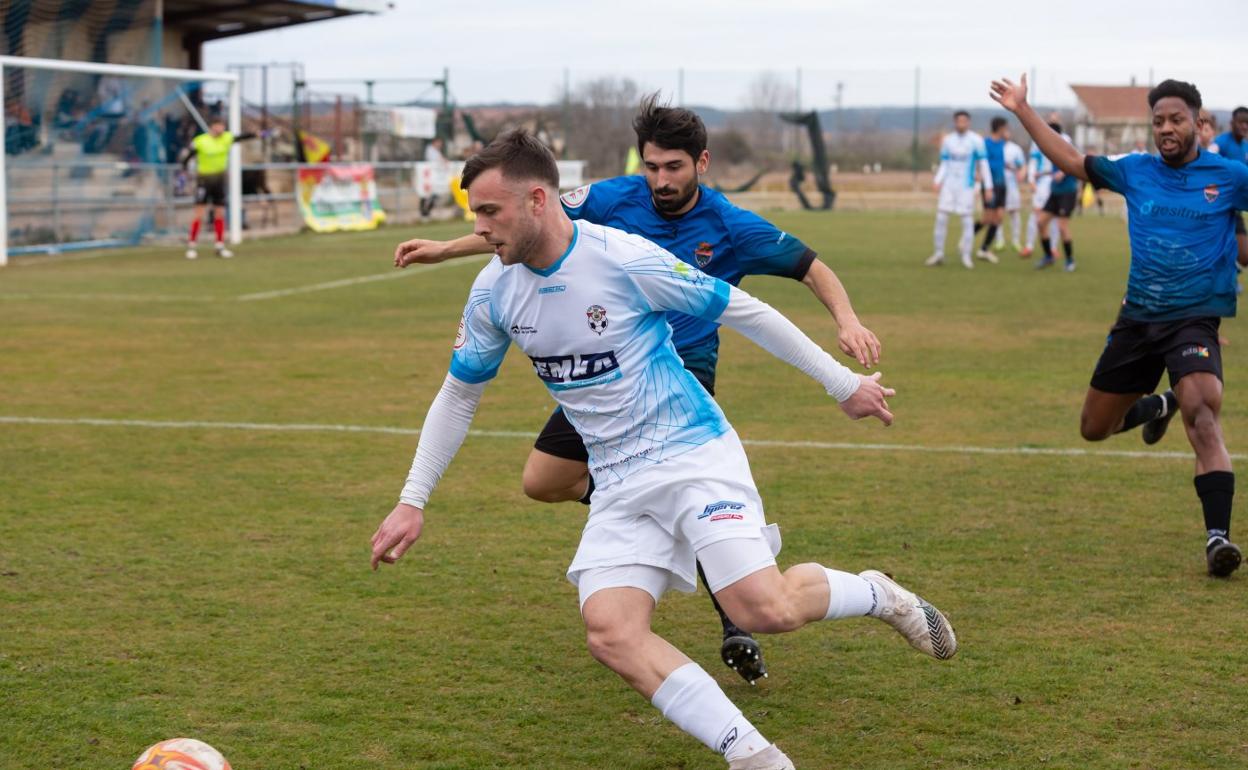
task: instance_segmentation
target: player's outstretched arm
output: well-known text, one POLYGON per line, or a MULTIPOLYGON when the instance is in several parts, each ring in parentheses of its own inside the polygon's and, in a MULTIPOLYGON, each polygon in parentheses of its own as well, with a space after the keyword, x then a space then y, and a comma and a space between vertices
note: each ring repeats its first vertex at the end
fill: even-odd
POLYGON ((990 95, 995 101, 1014 114, 1045 155, 1063 172, 1088 182, 1084 162, 1084 155, 1052 129, 1047 124, 1026 100, 1027 90, 1026 74, 1022 74, 1017 84, 1006 78, 992 82, 990 95))
POLYGON ((395 563, 419 537, 423 528, 424 509, 430 495, 464 440, 484 390, 485 383, 468 383, 448 374, 424 421, 416 453, 398 504, 384 520, 372 538, 371 566, 375 571, 380 563, 395 563))
POLYGON ((853 357, 864 367, 870 368, 879 362, 881 345, 876 335, 861 323, 852 306, 846 290, 834 271, 817 258, 811 265, 802 281, 828 309, 838 326, 838 345, 842 352, 853 357))
POLYGON ((430 264, 437 263, 450 259, 493 252, 493 247, 483 238, 475 234, 470 234, 450 241, 439 241, 424 239, 414 239, 400 243, 396 248, 394 260, 395 266, 401 268, 414 263, 430 264))
POLYGON ((869 376, 857 374, 836 361, 779 312, 736 287, 731 287, 728 302, 716 320, 739 332, 777 357, 802 371, 820 383, 838 402, 847 415, 854 419, 873 416, 890 426, 894 418, 883 398, 894 395, 895 391, 879 386, 880 373, 869 376))

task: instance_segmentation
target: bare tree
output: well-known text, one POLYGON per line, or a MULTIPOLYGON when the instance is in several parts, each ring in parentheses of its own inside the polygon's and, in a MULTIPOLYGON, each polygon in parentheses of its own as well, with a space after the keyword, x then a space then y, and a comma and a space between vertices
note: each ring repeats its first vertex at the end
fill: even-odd
POLYGON ((640 87, 632 79, 607 76, 578 84, 569 96, 564 123, 568 156, 587 161, 587 174, 592 177, 614 176, 623 172, 629 148, 635 145, 635 136, 631 123, 641 99, 640 87))
POLYGON ((742 100, 744 110, 731 125, 748 138, 757 157, 774 160, 780 159, 790 150, 788 138, 794 131, 778 118, 779 112, 794 111, 797 107, 796 89, 785 81, 775 72, 767 71, 760 74, 750 83, 742 100))

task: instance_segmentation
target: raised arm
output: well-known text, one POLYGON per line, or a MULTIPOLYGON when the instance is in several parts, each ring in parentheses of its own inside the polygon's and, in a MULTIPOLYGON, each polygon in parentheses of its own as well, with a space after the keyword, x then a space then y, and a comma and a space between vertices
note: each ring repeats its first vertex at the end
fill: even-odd
POLYGON ((401 268, 414 263, 432 264, 451 259, 475 255, 493 253, 493 248, 485 239, 475 234, 470 234, 448 241, 439 241, 423 239, 414 239, 400 243, 396 248, 394 260, 395 266, 401 268))
POLYGON ((1017 84, 1006 78, 992 82, 990 97, 1014 114, 1039 147, 1041 151, 1061 171, 1085 181, 1089 181, 1084 166, 1084 155, 1052 129, 1047 124, 1026 100, 1027 88, 1026 76, 1024 73, 1017 84))
POLYGON ((375 570, 381 562, 394 564, 419 537, 423 528, 423 511, 429 497, 465 438, 486 383, 465 383, 449 373, 425 418, 415 456, 398 504, 381 524, 373 536, 371 566, 375 570))
POLYGON ((816 258, 811 264, 802 281, 830 312, 838 326, 838 344, 842 352, 855 358, 862 366, 869 368, 879 362, 881 345, 877 337, 861 323, 853 309, 846 290, 832 269, 816 258))

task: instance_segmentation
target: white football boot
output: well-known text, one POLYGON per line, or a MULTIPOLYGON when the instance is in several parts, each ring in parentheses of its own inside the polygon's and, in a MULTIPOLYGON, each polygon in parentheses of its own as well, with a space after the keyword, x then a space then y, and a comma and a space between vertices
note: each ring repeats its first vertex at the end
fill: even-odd
POLYGON ((196 247, 193 245, 189 245, 185 253, 185 257, 189 260, 193 260, 198 258, 198 253, 196 247))
POLYGON ((937 252, 930 256, 924 263, 927 266, 937 266, 942 265, 944 261, 944 257, 943 253, 937 252))
POLYGON ((219 258, 228 259, 233 257, 234 253, 226 247, 224 243, 217 243, 215 247, 216 254, 219 258))
POLYGON ((877 603, 870 615, 887 623, 907 639, 911 646, 935 658, 942 660, 952 658, 957 652, 957 642, 953 628, 941 612, 921 598, 901 586, 885 574, 874 569, 860 573, 860 577, 871 583, 875 589, 877 603))
POLYGON ((734 760, 728 764, 728 770, 795 770, 795 766, 789 758, 773 744, 747 758, 734 760))

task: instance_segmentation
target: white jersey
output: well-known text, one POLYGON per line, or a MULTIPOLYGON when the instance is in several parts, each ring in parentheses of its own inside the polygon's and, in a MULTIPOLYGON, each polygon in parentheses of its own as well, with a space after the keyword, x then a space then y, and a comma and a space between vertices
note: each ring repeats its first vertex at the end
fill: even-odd
POLYGON ((1026 167, 1026 155, 1020 146, 1012 141, 1007 141, 1003 149, 1005 171, 1006 195, 1006 209, 1011 211, 1019 208, 1019 195, 1018 172, 1026 167))
POLYGON ((943 189, 947 188, 955 190, 973 190, 976 183, 976 173, 977 167, 986 186, 991 184, 991 173, 988 166, 986 149, 982 137, 973 131, 968 131, 962 134, 955 131, 945 135, 941 142, 940 161, 935 180, 943 189))
POLYGON ((664 313, 670 310, 716 321, 729 303, 730 285, 700 272, 642 237, 579 220, 569 250, 551 267, 538 271, 524 264, 505 265, 496 257, 477 277, 466 305, 450 367, 450 375, 466 383, 480 383, 494 377, 511 341, 529 357, 537 374, 585 442, 596 486, 605 488, 639 470, 712 441, 731 429, 721 410, 684 365, 670 342, 671 330, 664 313))

